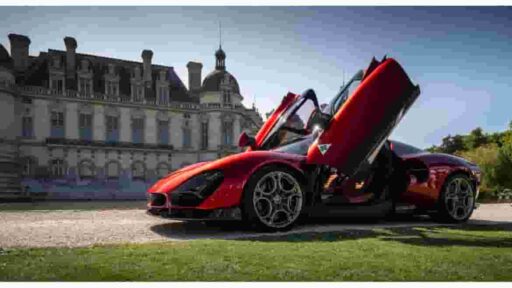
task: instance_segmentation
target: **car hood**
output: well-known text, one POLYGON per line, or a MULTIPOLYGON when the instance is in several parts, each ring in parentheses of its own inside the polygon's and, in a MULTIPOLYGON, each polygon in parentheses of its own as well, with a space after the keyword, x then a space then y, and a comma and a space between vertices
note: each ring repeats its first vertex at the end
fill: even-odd
POLYGON ((158 181, 154 185, 148 189, 148 193, 169 193, 189 179, 204 172, 212 170, 221 170, 224 174, 224 179, 234 179, 239 185, 243 186, 246 180, 255 170, 264 165, 271 163, 281 163, 298 168, 305 158, 305 156, 271 151, 250 151, 235 154, 212 161, 196 163, 185 167, 172 173, 158 181))

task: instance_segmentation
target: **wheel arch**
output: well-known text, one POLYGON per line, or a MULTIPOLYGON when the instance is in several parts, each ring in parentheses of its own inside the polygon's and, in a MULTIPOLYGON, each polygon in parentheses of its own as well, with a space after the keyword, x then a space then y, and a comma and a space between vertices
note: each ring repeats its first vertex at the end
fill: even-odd
POLYGON ((247 178, 242 188, 243 194, 246 191, 248 184, 250 180, 256 173, 262 169, 269 167, 278 167, 287 169, 293 172, 297 178, 304 187, 307 185, 307 179, 303 172, 304 171, 302 171, 296 167, 286 162, 280 161, 272 161, 261 164, 257 167, 251 171, 250 175, 247 178))
POLYGON ((469 170, 469 169, 462 167, 457 167, 449 173, 448 173, 443 182, 442 187, 444 190, 445 185, 447 182, 447 180, 457 175, 464 175, 468 177, 473 185, 473 187, 475 190, 476 191, 478 183, 477 184, 477 179, 473 176, 469 170))

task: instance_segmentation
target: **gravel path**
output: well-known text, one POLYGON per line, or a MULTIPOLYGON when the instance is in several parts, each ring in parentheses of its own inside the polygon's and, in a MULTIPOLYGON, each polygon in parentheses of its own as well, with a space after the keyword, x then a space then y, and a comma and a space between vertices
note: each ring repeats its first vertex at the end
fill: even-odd
MULTIPOLYGON (((52 247, 56 246, 67 247, 87 246, 97 244, 128 243, 137 243, 153 241, 176 240, 186 240, 206 238, 213 238, 230 239, 244 237, 260 236, 264 234, 253 232, 237 225, 208 225, 198 222, 183 222, 163 219, 147 215, 143 209, 126 209, 122 210, 68 211, 63 210, 51 211, 40 211, 20 212, 0 211, 0 247, 52 247)), ((379 227, 428 226, 439 225, 427 219, 411 219, 406 221, 381 222, 377 224, 361 223, 326 223, 312 223, 299 226, 289 232, 272 234, 274 235, 303 232, 319 232, 336 231, 350 229, 369 229, 379 227)), ((512 225, 512 204, 483 204, 476 210, 470 222, 477 224, 493 225, 497 222, 506 222, 512 225)))

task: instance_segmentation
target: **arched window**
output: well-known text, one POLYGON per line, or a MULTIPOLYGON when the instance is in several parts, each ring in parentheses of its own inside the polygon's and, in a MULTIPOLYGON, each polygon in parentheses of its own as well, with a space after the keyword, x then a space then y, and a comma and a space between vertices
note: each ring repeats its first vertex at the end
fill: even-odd
POLYGON ((115 161, 110 161, 112 162, 107 163, 106 168, 106 177, 109 179, 115 179, 119 177, 120 171, 120 165, 119 163, 115 161))
POLYGON ((80 178, 85 179, 87 179, 94 178, 95 174, 95 166, 93 162, 89 160, 84 160, 80 162, 79 167, 79 174, 80 178))
POLYGON ((132 164, 132 179, 137 180, 145 180, 145 164, 141 161, 137 161, 132 164))
POLYGON ((162 163, 164 162, 157 164, 157 173, 158 177, 165 177, 169 172, 169 167, 167 163, 162 163))
POLYGON ((51 176, 55 178, 59 178, 65 175, 65 165, 64 160, 60 159, 54 159, 50 161, 50 172, 51 176))

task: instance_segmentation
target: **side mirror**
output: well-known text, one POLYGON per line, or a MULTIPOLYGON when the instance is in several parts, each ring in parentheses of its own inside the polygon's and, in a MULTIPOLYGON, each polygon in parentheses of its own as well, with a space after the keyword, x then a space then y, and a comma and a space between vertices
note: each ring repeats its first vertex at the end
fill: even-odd
POLYGON ((246 132, 244 132, 240 135, 239 139, 238 146, 242 148, 244 147, 248 147, 248 146, 252 148, 255 144, 255 140, 254 138, 247 135, 246 132))

